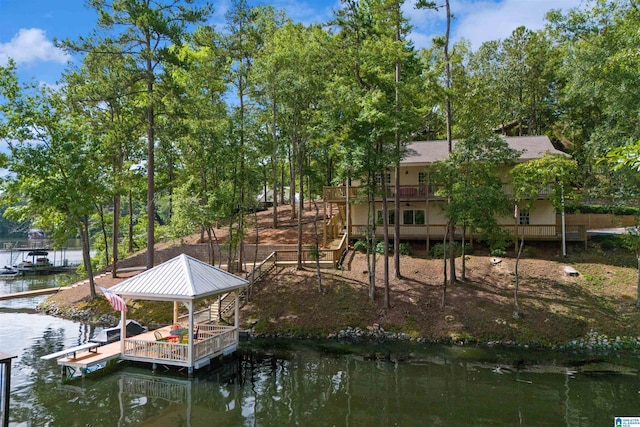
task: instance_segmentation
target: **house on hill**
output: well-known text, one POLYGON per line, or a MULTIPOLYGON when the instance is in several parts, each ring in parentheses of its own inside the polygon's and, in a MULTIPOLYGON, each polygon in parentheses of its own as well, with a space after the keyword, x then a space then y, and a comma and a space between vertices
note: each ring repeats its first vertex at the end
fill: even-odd
MULTIPOLYGON (((445 234, 447 221, 445 215, 446 198, 437 194, 438 188, 431 183, 429 172, 431 164, 448 158, 448 145, 446 140, 413 142, 407 145, 404 158, 400 165, 400 188, 396 195, 394 173, 388 172, 379 178, 384 179, 387 187, 387 202, 389 206, 389 222, 391 226, 398 219, 400 226, 400 240, 426 240, 428 245, 431 240, 442 240, 445 234), (401 204, 400 212, 396 214, 393 207, 397 197, 401 204)), ((323 196, 329 219, 325 228, 325 236, 331 239, 348 226, 350 238, 362 238, 366 234, 368 213, 366 190, 358 180, 352 180, 351 185, 324 187, 323 196), (350 218, 347 222, 347 211, 350 218)), ((497 219, 498 224, 509 233, 523 235, 528 240, 558 241, 562 239, 560 220, 550 200, 552 188, 541 192, 530 211, 519 210, 517 221, 512 214, 497 219)), ((517 163, 542 158, 546 153, 567 155, 554 148, 547 136, 523 136, 521 137, 503 137, 509 146, 521 153, 517 163)), ((565 229, 566 240, 582 241, 586 240, 585 226, 573 225, 565 229)), ((382 219, 382 198, 379 194, 375 200, 376 219, 382 219)), ((512 195, 509 172, 505 170, 503 187, 506 194, 512 195)), ((378 226, 375 230, 377 236, 382 238, 383 228, 378 226)), ((461 239, 461 230, 457 230, 456 238, 461 239)), ((389 231, 392 238, 394 230, 390 226, 389 231)))

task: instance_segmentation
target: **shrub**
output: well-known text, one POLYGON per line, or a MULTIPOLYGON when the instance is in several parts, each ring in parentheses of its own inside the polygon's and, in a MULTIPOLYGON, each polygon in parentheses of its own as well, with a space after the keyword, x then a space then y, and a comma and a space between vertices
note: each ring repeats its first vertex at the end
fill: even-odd
POLYGON ((354 251, 365 252, 366 252, 369 245, 368 244, 365 240, 357 240, 353 246, 354 251))
POLYGON ((435 244, 437 245, 432 246, 429 252, 432 257, 437 258, 442 258, 444 253, 445 247, 445 245, 441 243, 435 244))
POLYGON ((400 243, 399 248, 399 253, 402 255, 410 255, 411 252, 411 248, 409 244, 409 243, 404 242, 406 243, 400 243))
POLYGON ((466 242, 464 246, 464 251, 465 255, 473 255, 474 253, 474 249, 473 245, 467 242, 466 242))
POLYGON ((511 245, 506 240, 500 239, 501 240, 496 240, 490 243, 490 254, 493 256, 506 256, 507 252, 506 251, 507 247, 511 245))
MULTIPOLYGON (((442 243, 438 243, 431 248, 429 252, 432 257, 437 258, 442 258, 444 253, 445 247, 448 252, 449 245, 443 245, 442 243)), ((462 246, 460 242, 454 242, 454 256, 462 256, 462 246)), ((470 255, 474 253, 474 250, 472 245, 468 243, 465 243, 465 255, 470 255)))
POLYGON ((603 236, 600 241, 599 243, 600 247, 601 250, 605 251, 609 251, 618 248, 622 247, 621 239, 619 237, 615 236, 603 236))
POLYGON ((506 250, 505 250, 501 248, 495 248, 490 250, 490 254, 493 256, 499 257, 503 257, 506 256, 506 250))

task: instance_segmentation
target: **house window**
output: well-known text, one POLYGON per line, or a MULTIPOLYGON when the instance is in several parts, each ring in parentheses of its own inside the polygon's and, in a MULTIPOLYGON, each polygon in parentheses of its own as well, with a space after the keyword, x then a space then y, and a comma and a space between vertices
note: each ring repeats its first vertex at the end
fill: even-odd
MULTIPOLYGON (((385 184, 388 185, 392 184, 391 183, 391 173, 384 173, 385 184)), ((382 185, 381 179, 381 175, 382 174, 378 173, 376 175, 376 184, 378 185, 382 185)))
POLYGON ((403 210, 403 225, 425 225, 425 210, 403 210))
POLYGON ((527 209, 523 209, 519 211, 519 224, 522 225, 529 225, 530 223, 530 211, 527 209))
MULTIPOLYGON (((391 225, 395 224, 395 210, 388 210, 388 224, 391 225)), ((377 214, 377 220, 376 224, 378 225, 382 225, 383 223, 383 211, 378 209, 377 214)))
POLYGON ((418 184, 426 184, 427 182, 427 176, 426 172, 418 172, 418 184))

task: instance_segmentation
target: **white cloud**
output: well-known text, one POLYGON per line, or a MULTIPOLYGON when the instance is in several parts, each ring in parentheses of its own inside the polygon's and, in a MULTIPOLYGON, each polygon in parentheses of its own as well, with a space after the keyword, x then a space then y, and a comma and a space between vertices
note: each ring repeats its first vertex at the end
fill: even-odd
POLYGON ((47 39, 43 30, 36 28, 29 29, 20 29, 16 35, 8 43, 0 43, 0 65, 7 65, 9 58, 13 59, 17 64, 31 64, 39 61, 50 62, 65 63, 71 59, 70 55, 54 45, 51 41, 47 39))
MULTIPOLYGON (((546 22, 544 18, 547 12, 553 9, 560 9, 566 12, 571 8, 581 6, 583 0, 451 0, 451 11, 453 15, 451 37, 454 42, 463 38, 469 40, 474 50, 486 41, 508 38, 517 27, 522 26, 535 31, 543 28, 546 22)), ((415 10, 413 6, 415 2, 411 1, 406 3, 403 9, 405 16, 409 17, 414 28, 413 33, 411 37, 417 48, 429 45, 433 34, 444 34, 445 28, 445 13, 443 8, 437 11, 433 10, 415 10), (426 39, 430 42, 425 44, 426 39)))
POLYGON ((522 26, 535 31, 543 28, 546 22, 544 17, 551 9, 560 9, 564 11, 580 6, 582 0, 537 0, 533 1, 511 0, 504 0, 497 2, 486 0, 480 1, 462 0, 455 3, 458 12, 453 11, 457 21, 453 35, 454 41, 463 38, 470 40, 473 48, 476 49, 485 41, 508 38, 517 27, 522 26))

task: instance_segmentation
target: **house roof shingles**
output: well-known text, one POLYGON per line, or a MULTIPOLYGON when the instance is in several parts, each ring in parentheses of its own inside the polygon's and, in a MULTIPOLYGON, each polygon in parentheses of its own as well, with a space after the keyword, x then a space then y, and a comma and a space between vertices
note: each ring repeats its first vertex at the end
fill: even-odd
MULTIPOLYGON (((405 164, 424 165, 444 160, 448 157, 448 145, 446 140, 438 140, 434 141, 418 141, 409 143, 406 148, 406 153, 402 163, 405 164)), ((567 154, 554 148, 548 137, 542 136, 503 137, 510 147, 522 153, 518 161, 527 161, 543 157, 545 153, 566 155, 567 154)), ((454 147, 458 140, 453 140, 454 147)))

